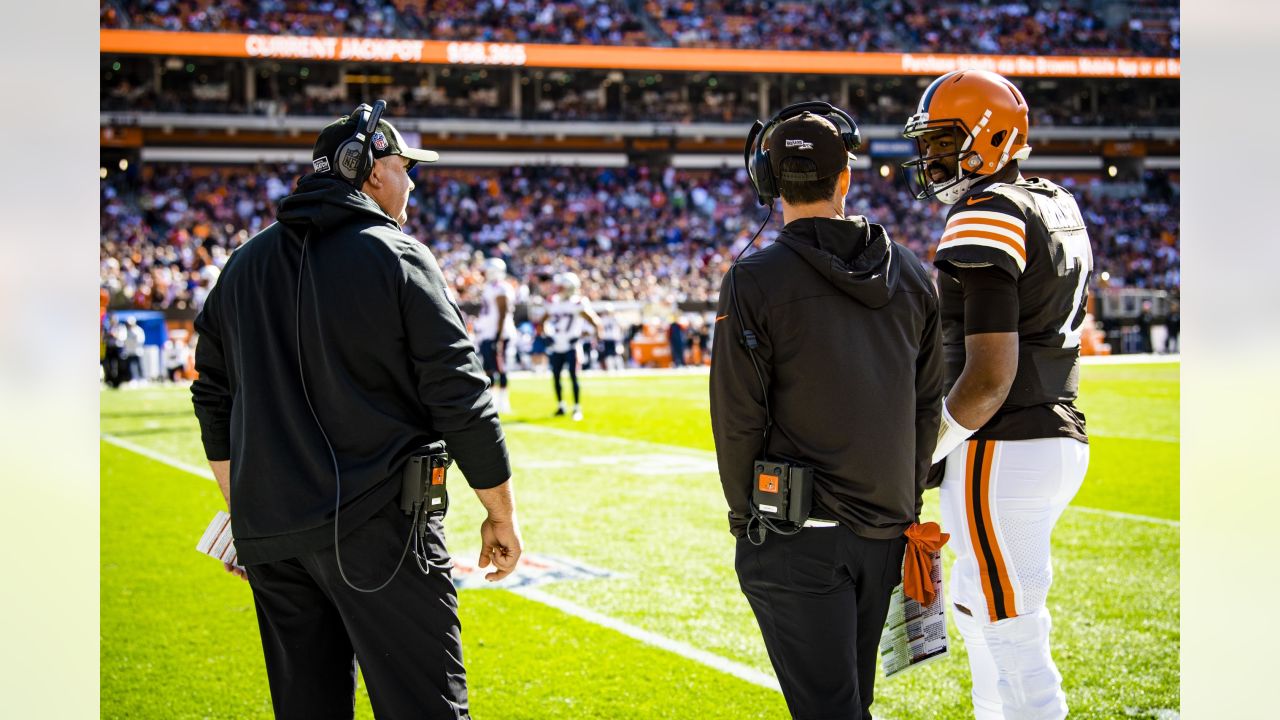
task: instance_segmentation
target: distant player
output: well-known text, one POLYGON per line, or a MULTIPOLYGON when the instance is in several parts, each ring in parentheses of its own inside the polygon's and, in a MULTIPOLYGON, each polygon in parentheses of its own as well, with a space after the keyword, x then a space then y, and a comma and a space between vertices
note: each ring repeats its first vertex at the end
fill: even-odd
POLYGON ((599 314, 601 326, 600 334, 601 345, 600 356, 602 365, 604 370, 622 370, 625 366, 622 354, 623 331, 616 317, 611 303, 604 303, 599 314))
POLYGON ((528 310, 529 321, 532 326, 532 337, 529 352, 530 368, 535 374, 547 368, 547 350, 549 341, 546 335, 545 323, 547 316, 546 304, 540 296, 531 296, 529 301, 528 310))
POLYGON ((580 343, 589 325, 599 334, 601 327, 600 320, 592 310, 589 301, 580 294, 581 281, 573 272, 565 272, 556 277, 557 293, 548 306, 545 328, 551 342, 549 357, 557 403, 556 417, 566 415, 566 406, 562 396, 561 373, 567 367, 573 394, 573 420, 579 421, 583 418, 580 402, 580 388, 578 379, 580 343))
POLYGON ((513 316, 515 291, 507 280, 506 263, 499 258, 490 258, 485 261, 484 270, 486 281, 483 291, 481 312, 475 326, 484 368, 494 388, 495 406, 500 415, 512 413, 507 389, 508 381, 506 370, 507 344, 514 341, 516 334, 513 316))
POLYGON ((1051 581, 1050 536, 1056 522, 1083 482, 1089 455, 1084 417, 1076 408, 1080 336, 1092 263, 1090 241, 1075 198, 1053 182, 1021 176, 1018 162, 1028 156, 1028 107, 1020 91, 1001 75, 965 69, 934 80, 902 133, 917 142, 919 157, 905 165, 921 199, 931 197, 952 206, 936 252, 948 390, 934 462, 946 461, 941 490, 943 520, 957 556, 951 577, 954 618, 967 646, 973 679, 973 703, 977 720, 1004 718, 1057 720, 1068 714, 1060 676, 1050 653, 1050 616, 1045 604, 1051 581))

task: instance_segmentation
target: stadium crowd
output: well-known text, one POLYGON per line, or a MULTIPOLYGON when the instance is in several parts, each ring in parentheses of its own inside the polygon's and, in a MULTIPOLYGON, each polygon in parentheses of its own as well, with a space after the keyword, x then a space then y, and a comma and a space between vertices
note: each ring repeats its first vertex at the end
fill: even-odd
MULTIPOLYGON (((405 230, 431 246, 462 304, 479 301, 485 256, 503 256, 514 276, 531 285, 566 269, 581 275, 585 293, 594 300, 636 301, 660 304, 714 299, 731 256, 743 247, 763 216, 741 170, 697 171, 547 167, 517 167, 500 170, 418 170, 405 230)), ((184 165, 153 165, 144 179, 135 173, 120 173, 101 181, 101 283, 112 308, 199 307, 231 251, 273 220, 275 203, 289 192, 302 166, 191 167, 184 165)), ((1117 199, 1086 187, 1076 187, 1088 219, 1096 257, 1095 280, 1107 285, 1179 290, 1179 218, 1176 197, 1117 199)), ((851 190, 849 210, 885 224, 892 237, 927 259, 942 223, 942 206, 913 200, 895 181, 860 172, 851 190)), ((781 224, 777 214, 761 240, 769 244, 781 224)))
POLYGON ((1127 21, 1109 24, 1085 2, 1023 0, 936 2, 925 0, 874 0, 853 5, 837 0, 647 0, 642 7, 620 0, 579 0, 575 2, 537 3, 530 0, 482 0, 476 3, 443 0, 277 0, 213 2, 209 0, 100 0, 100 26, 192 31, 423 38, 472 41, 700 47, 762 47, 797 50, 1040 54, 1091 53, 1176 57, 1180 51, 1178 4, 1169 0, 1128 0, 1127 21))
MULTIPOLYGON (((413 78, 377 87, 377 96, 389 100, 389 112, 395 117, 673 122, 748 123, 758 117, 759 101, 753 78, 726 78, 714 88, 699 87, 697 92, 688 92, 689 79, 668 74, 664 81, 646 85, 643 77, 630 86, 624 102, 607 102, 601 79, 577 77, 572 85, 548 82, 549 90, 514 113, 510 98, 497 91, 499 85, 509 85, 509 79, 490 75, 489 86, 413 78)), ((320 116, 335 116, 347 113, 353 103, 338 84, 321 88, 324 92, 309 92, 281 81, 278 97, 247 102, 224 85, 211 97, 212 85, 191 74, 179 80, 166 79, 161 89, 137 76, 150 74, 131 67, 123 73, 107 68, 100 84, 100 108, 107 112, 138 112, 320 116)), ((1025 82, 1023 91, 1033 109, 1033 127, 1076 126, 1177 126, 1180 91, 1177 81, 1148 81, 1083 82, 1025 82)), ((914 82, 893 83, 861 80, 851 89, 848 107, 860 123, 899 125, 915 110, 920 90, 914 82)), ((788 98, 806 97, 840 103, 831 86, 816 87, 789 79, 788 98)))
POLYGON ((931 2, 927 0, 880 0, 855 4, 834 0, 775 2, 766 0, 648 0, 646 8, 676 45, 692 47, 765 47, 791 50, 1016 54, 1081 54, 1102 53, 1159 56, 1178 56, 1180 45, 1176 3, 1130 2, 1135 9, 1148 8, 1158 19, 1148 28, 1139 17, 1117 27, 1108 27, 1103 18, 1082 3, 1038 3, 1034 0, 1002 2, 931 2))

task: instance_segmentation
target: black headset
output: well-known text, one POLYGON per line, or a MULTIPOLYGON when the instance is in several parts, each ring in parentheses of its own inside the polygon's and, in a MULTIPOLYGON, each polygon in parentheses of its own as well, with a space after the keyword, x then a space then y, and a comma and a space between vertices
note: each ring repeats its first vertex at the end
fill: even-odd
POLYGON ((744 150, 745 165, 761 206, 769 205, 778 198, 779 194, 766 143, 769 135, 778 124, 807 112, 824 117, 835 125, 848 153, 852 153, 861 147, 860 132, 856 123, 847 112, 824 101, 807 101, 789 105, 778 112, 766 122, 756 121, 749 132, 744 150))
POLYGON ((385 100, 376 100, 372 108, 363 102, 352 112, 352 116, 359 114, 359 120, 355 131, 350 138, 339 145, 334 157, 336 174, 342 179, 353 185, 357 189, 361 189, 372 168, 374 160, 372 154, 372 138, 386 106, 385 100))

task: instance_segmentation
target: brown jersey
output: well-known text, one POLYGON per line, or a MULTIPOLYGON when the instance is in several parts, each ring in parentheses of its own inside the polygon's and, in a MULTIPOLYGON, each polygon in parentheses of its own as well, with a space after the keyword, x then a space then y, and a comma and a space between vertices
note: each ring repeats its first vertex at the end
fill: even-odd
POLYGON ((1005 403, 974 437, 979 439, 1014 440, 1069 436, 1087 442, 1084 417, 1073 405, 1078 392, 1080 335, 1093 261, 1089 238, 1077 202, 1069 192, 1046 179, 1018 177, 1015 182, 986 184, 973 190, 951 207, 934 261, 939 270, 940 308, 948 388, 956 382, 965 362, 963 290, 956 276, 960 267, 998 267, 1011 275, 1017 283, 1019 308, 1019 359, 1017 373, 1005 403))

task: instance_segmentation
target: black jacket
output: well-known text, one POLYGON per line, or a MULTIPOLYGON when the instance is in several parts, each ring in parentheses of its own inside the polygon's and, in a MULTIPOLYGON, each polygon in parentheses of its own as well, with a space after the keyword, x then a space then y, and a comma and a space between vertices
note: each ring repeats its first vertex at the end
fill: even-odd
POLYGON ((736 269, 737 299, 747 326, 759 337, 756 353, 774 422, 768 449, 762 448, 765 413, 762 390, 742 338, 742 323, 733 306, 730 274, 722 281, 710 379, 711 417, 722 486, 730 509, 730 530, 740 537, 748 524, 753 462, 765 455, 815 467, 815 483, 812 516, 836 520, 864 538, 895 538, 917 519, 939 425, 943 375, 936 292, 932 281, 913 252, 889 240, 882 226, 857 217, 844 220, 808 218, 787 223, 775 244, 742 260, 736 269))
POLYGON ((307 402, 300 379, 299 344, 309 398, 335 452, 341 469, 341 533, 357 527, 399 493, 399 470, 412 451, 443 437, 471 487, 498 486, 511 476, 505 442, 484 375, 457 305, 447 295, 444 277, 428 249, 408 235, 366 195, 337 180, 307 176, 280 205, 277 221, 234 251, 195 322, 198 338, 193 402, 209 460, 231 459, 231 517, 239 558, 249 564, 286 558, 332 545, 336 485, 330 454, 307 402), (299 304, 299 269, 303 236, 308 238, 299 304))

